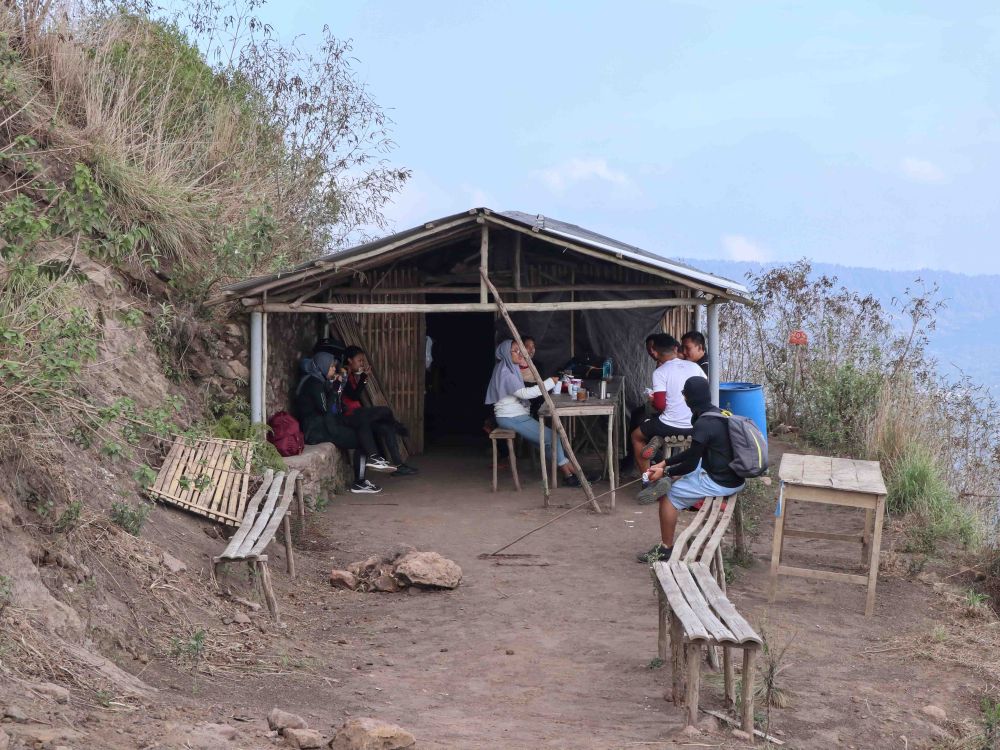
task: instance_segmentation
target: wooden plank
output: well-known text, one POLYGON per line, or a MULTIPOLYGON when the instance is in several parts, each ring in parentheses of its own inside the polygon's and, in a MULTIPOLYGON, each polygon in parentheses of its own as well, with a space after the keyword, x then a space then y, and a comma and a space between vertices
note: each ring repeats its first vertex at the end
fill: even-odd
POLYGON ((852 491, 859 491, 859 483, 857 471, 854 460, 835 457, 831 459, 831 483, 832 487, 839 490, 852 491))
POLYGON ((843 491, 818 487, 786 484, 783 489, 785 500, 793 500, 839 506, 874 509, 877 504, 877 496, 869 494, 843 491))
POLYGON ((667 599, 673 614, 679 621, 688 640, 709 642, 710 637, 708 632, 700 620, 688 604, 667 563, 657 562, 652 566, 657 580, 667 599))
POLYGON ((879 461, 854 461, 857 473, 859 485, 858 490, 884 496, 887 492, 879 461))
POLYGON ((803 457, 804 466, 803 469, 802 484, 810 486, 823 487, 832 487, 832 461, 831 457, 823 456, 807 455, 803 457))
POLYGON ((718 498, 713 497, 705 498, 702 508, 707 506, 710 508, 708 518, 687 550, 682 559, 688 562, 692 562, 697 559, 704 543, 709 537, 713 531, 720 513, 721 503, 718 498))
POLYGON ((179 498, 184 502, 198 507, 192 497, 196 493, 194 485, 195 476, 193 476, 204 453, 205 449, 205 445, 203 441, 199 440, 194 443, 193 449, 188 452, 187 460, 183 468, 183 472, 178 478, 179 498), (180 484, 183 479, 186 487, 180 484))
POLYGON ((230 504, 231 512, 235 515, 242 517, 242 510, 245 506, 249 487, 249 480, 253 455, 253 446, 251 442, 245 446, 243 458, 244 468, 241 478, 238 492, 234 498, 234 503, 230 504))
POLYGON ((843 541, 859 543, 864 543, 864 535, 856 535, 832 533, 798 529, 791 529, 786 527, 783 532, 786 537, 792 537, 829 540, 836 541, 843 541))
POLYGON ((228 513, 224 503, 227 487, 232 483, 232 458, 231 451, 227 446, 223 446, 222 454, 218 464, 221 476, 215 487, 211 497, 208 503, 208 507, 214 512, 228 513))
MULTIPOLYGON (((339 313, 370 314, 425 313, 497 312, 499 308, 495 303, 410 303, 377 303, 355 302, 303 303, 299 304, 275 302, 264 302, 246 307, 250 311, 285 313, 339 313)), ((537 312, 632 309, 673 307, 708 303, 700 298, 660 298, 653 299, 591 300, 567 302, 516 302, 506 303, 509 312, 537 312)))
POLYGON ((293 470, 284 477, 284 487, 281 500, 271 514, 267 523, 250 552, 251 555, 260 555, 272 540, 289 508, 294 492, 296 478, 300 475, 298 470, 293 470))
POLYGON ((800 454, 788 453, 784 453, 779 468, 779 479, 785 482, 801 484, 804 467, 804 456, 800 454))
POLYGON ((240 547, 236 552, 236 557, 243 557, 251 554, 251 550, 270 519, 283 483, 285 472, 276 472, 268 492, 266 500, 255 521, 240 547))
POLYGON ((230 559, 234 558, 253 526, 258 508, 262 500, 270 489, 274 474, 273 470, 267 469, 264 474, 262 483, 248 505, 246 512, 241 520, 239 528, 231 539, 226 549, 220 557, 230 559))
POLYGON ((693 563, 689 567, 706 600, 718 616, 732 633, 738 644, 753 643, 762 644, 762 640, 745 618, 738 611, 722 590, 708 566, 703 563, 693 563))
POLYGON ((211 518, 211 502, 214 495, 216 479, 220 476, 219 467, 219 462, 225 447, 217 441, 211 441, 206 453, 204 466, 200 467, 198 475, 195 479, 195 485, 200 484, 199 480, 203 477, 207 478, 208 484, 202 489, 197 491, 197 497, 192 499, 198 506, 205 508, 205 515, 211 518))
POLYGON ((718 498, 717 502, 725 502, 727 506, 720 521, 718 523, 700 558, 702 562, 709 561, 709 563, 719 550, 719 546, 723 538, 733 516, 738 502, 739 495, 738 493, 727 498, 718 498))
POLYGON ((674 541, 672 559, 681 559, 688 541, 703 525, 706 522, 709 510, 708 504, 703 504, 692 521, 678 536, 674 541))
POLYGON ((688 565, 683 562, 670 562, 669 566, 677 583, 690 607, 708 632, 713 640, 719 643, 739 643, 737 638, 711 610, 706 600, 691 574, 688 565))
POLYGON ((480 273, 481 277, 480 286, 480 304, 488 304, 488 292, 485 281, 488 276, 489 229, 488 224, 484 223, 481 226, 480 251, 480 273))
MULTIPOLYGON (((183 509, 200 515, 204 515, 204 509, 198 506, 193 505, 177 497, 161 492, 155 495, 155 498, 166 501, 183 509)), ((229 525, 236 525, 240 522, 238 518, 226 518, 225 522, 229 525)))
POLYGON ((882 496, 879 500, 875 516, 868 581, 868 589, 865 613, 866 617, 870 617, 873 613, 874 609, 877 579, 880 562, 880 551, 886 498, 882 496))
POLYGON ((809 578, 820 580, 868 585, 869 580, 867 575, 850 574, 831 571, 809 569, 784 565, 779 565, 777 570, 778 574, 809 578))
POLYGON ((184 475, 190 456, 194 449, 195 445, 194 441, 186 438, 179 438, 182 442, 182 449, 162 489, 171 495, 177 497, 181 496, 181 489, 179 485, 180 477, 184 475))
POLYGON ((157 490, 164 489, 164 485, 173 467, 183 451, 183 445, 179 440, 175 439, 172 443, 167 455, 157 474, 157 476, 151 490, 157 490))

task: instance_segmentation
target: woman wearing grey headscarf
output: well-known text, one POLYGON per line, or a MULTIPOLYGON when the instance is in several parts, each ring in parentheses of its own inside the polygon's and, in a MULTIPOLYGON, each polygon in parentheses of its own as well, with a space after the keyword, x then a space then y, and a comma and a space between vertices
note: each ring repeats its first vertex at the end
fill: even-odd
MULTIPOLYGON (((485 403, 493 406, 497 426, 502 429, 513 430, 525 440, 535 445, 539 444, 538 424, 530 415, 530 400, 543 394, 540 386, 526 386, 521 375, 521 365, 527 363, 517 345, 512 340, 505 340, 497 346, 495 354, 497 362, 487 389, 485 403)), ((565 477, 564 484, 568 486, 579 486, 579 481, 563 451, 562 445, 556 442, 557 464, 565 477)), ((544 433, 546 455, 550 453, 553 439, 552 430, 546 426, 544 433)), ((556 378, 548 378, 542 384, 547 392, 555 388, 556 378)))

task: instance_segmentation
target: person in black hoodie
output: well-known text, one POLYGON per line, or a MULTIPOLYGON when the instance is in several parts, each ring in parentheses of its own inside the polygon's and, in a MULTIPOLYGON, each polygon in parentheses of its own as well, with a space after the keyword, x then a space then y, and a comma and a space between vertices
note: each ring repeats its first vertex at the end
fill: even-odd
POLYGON ((726 418, 711 401, 709 381, 704 377, 696 376, 686 380, 682 393, 692 413, 693 434, 690 448, 650 467, 648 474, 651 483, 656 483, 665 476, 672 480, 668 493, 658 498, 661 542, 638 556, 639 561, 649 563, 670 558, 678 515, 680 511, 707 497, 727 497, 737 493, 744 488, 744 479, 735 474, 730 466, 734 456, 726 418))
POLYGON ((343 423, 338 415, 332 413, 331 406, 337 400, 341 383, 337 379, 337 361, 333 354, 321 351, 303 362, 303 374, 296 391, 295 406, 296 416, 303 431, 305 442, 309 445, 328 442, 353 451, 352 464, 355 479, 350 492, 357 494, 377 494, 382 489, 365 478, 365 457, 360 445, 357 432, 343 423))

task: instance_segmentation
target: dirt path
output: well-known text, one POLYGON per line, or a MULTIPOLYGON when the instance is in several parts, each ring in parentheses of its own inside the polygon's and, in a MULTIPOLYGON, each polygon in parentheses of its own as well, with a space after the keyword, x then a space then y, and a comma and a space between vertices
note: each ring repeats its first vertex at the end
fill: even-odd
MULTIPOLYGON (((263 718, 274 705, 300 714, 327 736, 349 716, 369 715, 400 724, 418 736, 420 748, 602 748, 740 747, 725 729, 681 741, 682 711, 663 699, 670 678, 666 668, 650 669, 656 650, 655 599, 647 568, 634 557, 656 539, 655 507, 636 505, 631 492, 622 493, 616 514, 597 516, 581 510, 508 550, 533 556, 499 563, 478 558, 562 510, 542 508, 538 481, 531 476, 523 492, 488 492, 488 465, 481 452, 422 456, 418 478, 378 478, 387 490, 379 496, 337 496, 326 509, 311 515, 296 582, 285 576, 281 550, 272 550, 275 582, 286 626, 270 636, 280 667, 276 675, 252 672, 191 678, 151 666, 143 677, 181 698, 180 714, 233 724, 234 717, 250 720, 238 725, 268 748, 263 718), (463 566, 464 583, 454 592, 365 594, 330 589, 326 581, 329 570, 403 544, 439 552, 463 566)), ((953 717, 974 716, 977 682, 968 669, 943 668, 898 647, 899 638, 919 639, 935 627, 938 598, 927 585, 882 575, 875 618, 863 618, 864 587, 783 578, 776 604, 768 606, 766 596, 771 522, 766 514, 754 548, 755 566, 739 571, 729 593, 738 606, 779 647, 790 641, 779 683, 789 692, 789 707, 770 711, 771 730, 795 748, 926 748, 939 731, 919 709, 933 702, 953 717)), ((798 539, 787 548, 800 564, 828 560, 850 570, 860 553, 798 539)), ((703 706, 721 708, 721 681, 708 674, 702 689, 703 706)), ((844 525, 849 513, 805 519, 808 524, 844 525)), ((580 490, 559 489, 554 502, 567 505, 581 500, 580 490)), ((216 543, 195 536, 205 558, 216 543)), ((151 724, 142 742, 155 741, 160 724, 151 724)), ((170 710, 158 718, 177 718, 170 710)))

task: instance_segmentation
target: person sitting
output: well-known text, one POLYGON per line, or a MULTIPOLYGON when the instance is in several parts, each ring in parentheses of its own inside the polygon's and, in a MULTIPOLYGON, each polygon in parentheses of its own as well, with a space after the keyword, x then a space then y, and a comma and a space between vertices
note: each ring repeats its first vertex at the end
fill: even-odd
POLYGON ((406 434, 406 427, 397 421, 391 409, 385 406, 363 406, 361 401, 366 388, 371 369, 364 351, 358 346, 348 346, 345 351, 346 377, 341 393, 341 403, 346 425, 358 431, 358 438, 367 455, 367 467, 373 470, 394 473, 398 476, 417 474, 417 469, 404 463, 399 452, 397 436, 406 434), (382 456, 378 446, 379 440, 384 446, 392 463, 382 456))
POLYGON ((630 434, 636 464, 640 472, 646 471, 652 458, 663 445, 663 437, 691 436, 691 412, 684 400, 681 392, 684 384, 690 377, 698 376, 704 378, 704 374, 697 364, 678 358, 678 341, 670 334, 660 333, 653 336, 651 347, 658 365, 653 374, 650 399, 654 408, 660 415, 645 420, 630 434))
MULTIPOLYGON (((528 401, 541 395, 543 386, 547 392, 555 388, 556 378, 548 378, 539 385, 529 386, 524 383, 519 366, 526 362, 515 342, 506 339, 496 347, 496 364, 486 393, 485 404, 493 406, 498 428, 512 430, 534 445, 539 445, 539 429, 537 421, 530 416, 528 401)), ((580 486, 580 481, 564 453, 562 445, 557 441, 556 446, 557 464, 565 478, 564 483, 568 486, 580 486)), ((547 454, 551 451, 553 436, 551 428, 546 427, 544 431, 545 449, 547 454)))
MULTIPOLYGON (((534 337, 529 335, 521 338, 527 354, 531 359, 540 376, 544 373, 544 368, 541 362, 535 357, 536 351, 536 343, 534 337)), ((530 416, 537 420, 539 412, 544 402, 544 397, 540 395, 529 401, 530 416)), ((525 358, 523 365, 519 365, 524 382, 528 386, 537 385, 534 380, 525 358)))
POLYGON ((692 413, 692 442, 689 448, 649 468, 650 481, 656 483, 666 475, 671 481, 667 494, 658 498, 661 542, 648 551, 638 556, 639 561, 649 563, 670 558, 679 510, 685 510, 706 497, 729 497, 741 491, 746 482, 729 467, 734 455, 727 422, 720 409, 711 403, 709 382, 702 375, 688 378, 683 387, 683 395, 692 413))
POLYGON ((706 351, 706 341, 704 335, 695 329, 684 334, 681 338, 681 345, 683 358, 689 361, 694 362, 700 366, 706 376, 709 376, 709 360, 706 351))
POLYGON ((296 390, 295 409, 297 418, 303 431, 305 443, 312 445, 327 442, 352 451, 352 466, 354 474, 354 481, 350 489, 354 494, 377 494, 382 489, 365 478, 365 457, 359 446, 357 432, 344 425, 340 417, 331 413, 331 404, 339 393, 340 382, 336 382, 338 363, 333 354, 320 351, 310 358, 305 359, 302 364, 303 374, 296 390))

